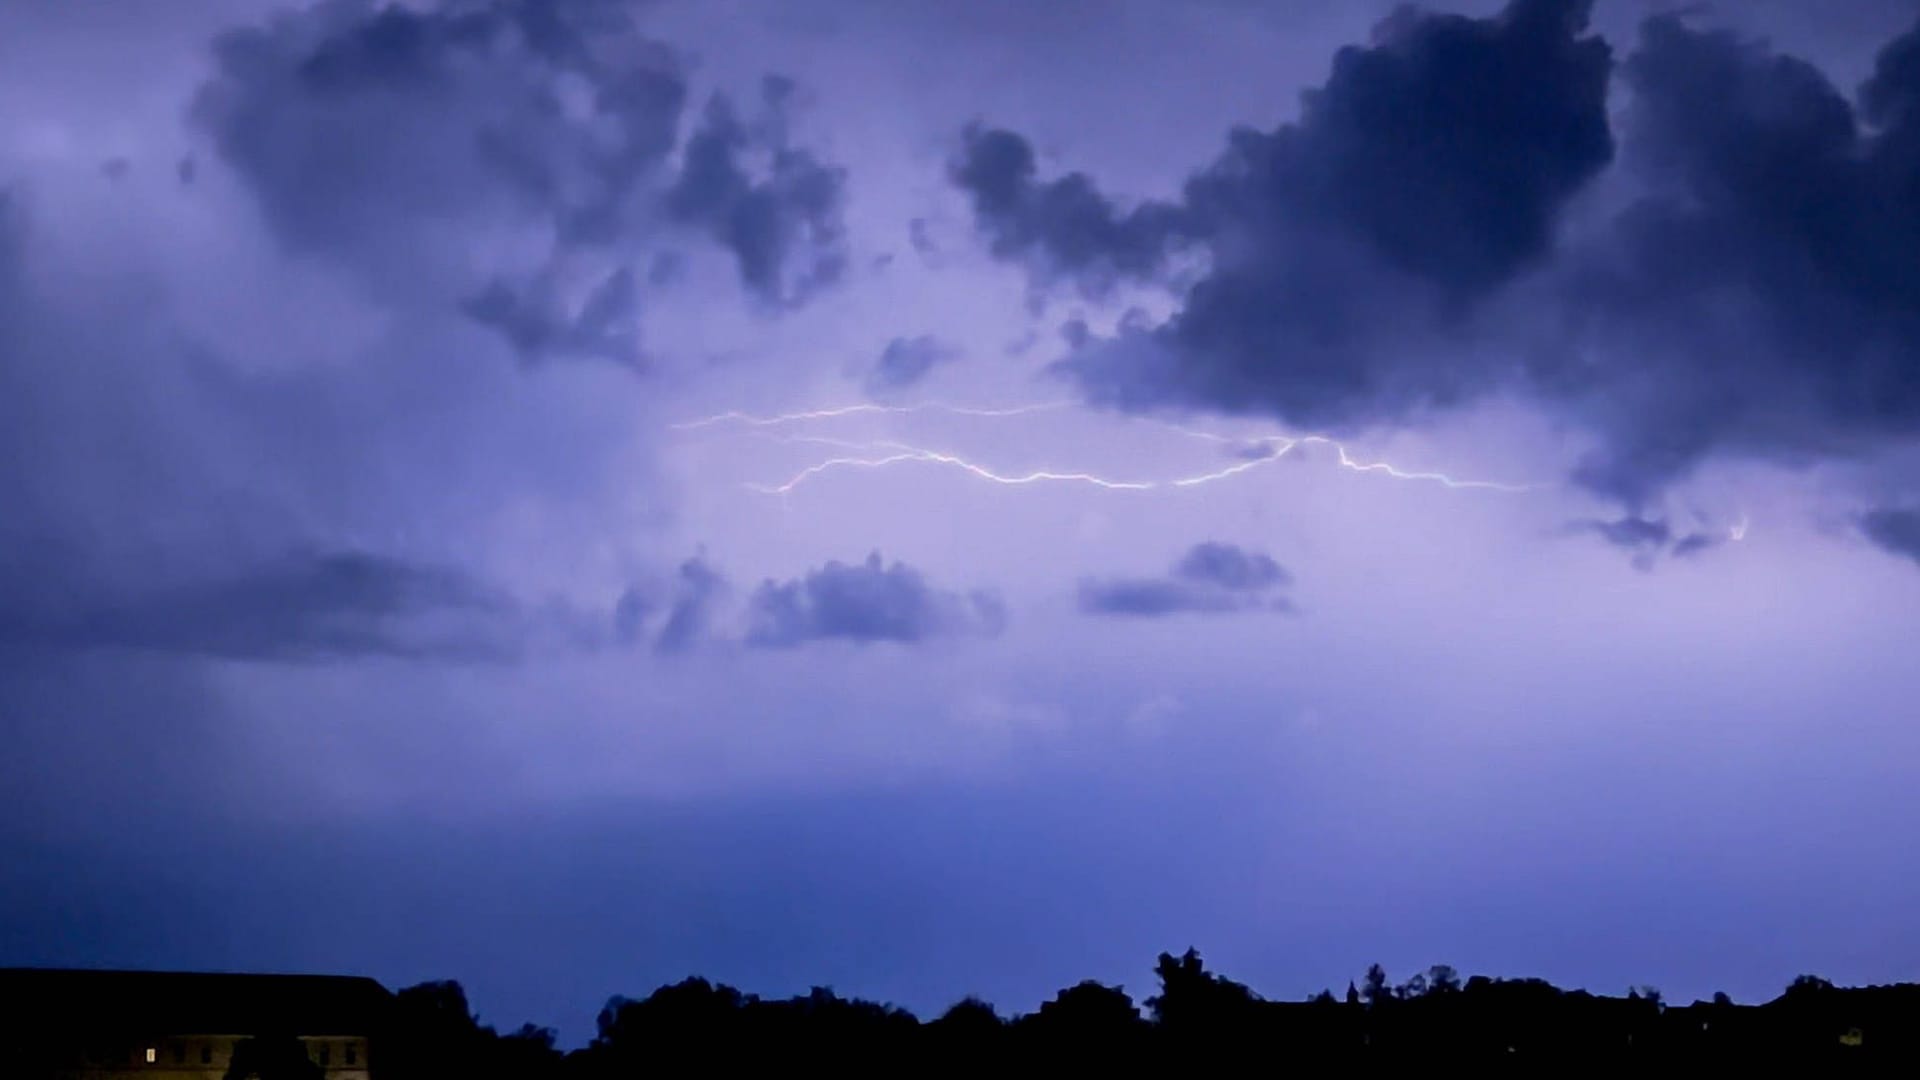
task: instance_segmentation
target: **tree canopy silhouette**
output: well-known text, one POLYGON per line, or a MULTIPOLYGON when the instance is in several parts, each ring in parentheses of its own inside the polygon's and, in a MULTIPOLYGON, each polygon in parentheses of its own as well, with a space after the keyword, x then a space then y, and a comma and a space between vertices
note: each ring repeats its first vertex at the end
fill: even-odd
MULTIPOLYGON (((1345 1065, 1428 1068, 1437 1062, 1564 1071, 1609 1067, 1712 1070, 1776 1068, 1788 1062, 1823 1071, 1920 1065, 1920 985, 1842 989, 1814 976, 1800 976, 1775 1001, 1740 1005, 1724 994, 1686 1006, 1667 1005, 1655 988, 1635 985, 1619 998, 1560 989, 1540 979, 1465 978, 1450 965, 1435 965, 1395 986, 1377 963, 1338 997, 1329 989, 1296 1001, 1273 1001, 1209 968, 1192 947, 1180 954, 1160 953, 1152 970, 1159 986, 1138 1005, 1123 987, 1087 979, 1066 987, 1027 1014, 1007 1018, 978 997, 965 997, 926 1023, 896 1006, 840 996, 825 986, 794 997, 767 999, 697 977, 659 987, 644 998, 610 998, 588 1046, 562 1054, 552 1031, 527 1025, 505 1034, 479 1023, 457 983, 427 983, 400 991, 378 1078, 390 1080, 460 1076, 494 1080, 610 1080, 687 1071, 816 1070, 859 1075, 1036 1068, 1058 1071, 1227 1071, 1250 1066, 1325 1072, 1345 1065)), ((233 1080, 308 1079, 297 1045, 255 1039, 250 1072, 229 1074, 233 1080)))

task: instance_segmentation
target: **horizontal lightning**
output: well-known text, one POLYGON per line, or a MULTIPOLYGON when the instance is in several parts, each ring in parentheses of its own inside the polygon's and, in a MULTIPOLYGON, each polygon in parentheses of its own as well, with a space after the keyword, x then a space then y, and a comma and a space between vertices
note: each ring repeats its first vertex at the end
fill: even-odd
MULTIPOLYGON (((1452 489, 1479 489, 1521 494, 1536 489, 1539 485, 1516 485, 1483 480, 1461 480, 1440 472, 1409 472, 1385 462, 1365 462, 1354 459, 1344 445, 1328 437, 1315 435, 1298 437, 1266 436, 1249 442, 1268 448, 1268 453, 1216 470, 1164 480, 1116 479, 1092 473, 1038 470, 1022 473, 1002 473, 957 454, 890 440, 859 442, 816 436, 786 436, 779 441, 823 445, 854 452, 811 464, 780 484, 748 484, 749 489, 762 493, 784 495, 825 472, 846 468, 876 469, 914 462, 952 467, 993 483, 1018 486, 1052 482, 1084 484, 1106 490, 1133 491, 1196 487, 1234 477, 1284 457, 1301 446, 1317 444, 1334 447, 1341 467, 1360 473, 1380 473, 1398 480, 1435 482, 1452 489)), ((1211 433, 1174 428, 1192 436, 1218 442, 1244 442, 1211 433)))

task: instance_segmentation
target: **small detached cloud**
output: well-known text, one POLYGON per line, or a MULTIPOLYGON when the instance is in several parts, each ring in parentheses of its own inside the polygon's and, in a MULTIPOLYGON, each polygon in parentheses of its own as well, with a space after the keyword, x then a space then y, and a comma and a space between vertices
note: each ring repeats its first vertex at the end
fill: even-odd
POLYGON ((1290 599, 1276 593, 1292 582, 1292 575, 1267 554, 1216 541, 1207 541, 1194 545, 1163 577, 1085 579, 1079 584, 1078 600, 1081 611, 1092 615, 1154 617, 1181 614, 1226 614, 1262 611, 1289 612, 1295 609, 1290 599))
POLYGON ((817 641, 842 640, 863 644, 879 642, 916 643, 942 637, 996 636, 1005 628, 1005 607, 996 595, 979 589, 963 593, 936 588, 916 569, 902 562, 885 563, 876 551, 860 564, 832 561, 798 579, 785 582, 763 581, 749 602, 746 645, 759 648, 790 648, 817 641))
POLYGON ((1649 571, 1662 556, 1681 558, 1699 555, 1716 547, 1732 538, 1733 533, 1697 531, 1678 533, 1667 520, 1634 514, 1626 514, 1614 519, 1585 519, 1570 523, 1569 530, 1576 533, 1588 533, 1630 554, 1635 568, 1649 571))
POLYGON ((890 341, 866 376, 865 389, 869 396, 879 397, 911 387, 926 378, 935 367, 957 358, 959 351, 929 334, 912 337, 897 337, 890 341))

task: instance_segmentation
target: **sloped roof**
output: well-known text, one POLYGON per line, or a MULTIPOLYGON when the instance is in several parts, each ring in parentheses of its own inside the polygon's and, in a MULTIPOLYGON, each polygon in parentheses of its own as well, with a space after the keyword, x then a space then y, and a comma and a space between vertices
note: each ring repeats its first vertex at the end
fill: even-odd
POLYGON ((0 1027, 78 1030, 101 1034, 362 1034, 382 1025, 394 999, 384 986, 371 978, 347 976, 0 968, 0 999, 11 1007, 0 1011, 0 1027))

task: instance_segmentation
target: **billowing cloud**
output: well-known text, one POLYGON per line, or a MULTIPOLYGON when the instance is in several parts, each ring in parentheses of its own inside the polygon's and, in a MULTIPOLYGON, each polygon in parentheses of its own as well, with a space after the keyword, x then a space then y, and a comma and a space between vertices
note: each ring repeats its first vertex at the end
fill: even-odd
POLYGON ((747 126, 725 98, 715 98, 682 148, 680 130, 689 90, 677 52, 641 33, 626 5, 587 0, 532 5, 500 2, 415 9, 345 0, 327 2, 225 35, 217 42, 218 75, 200 94, 193 113, 230 165, 248 182, 271 228, 292 249, 323 254, 366 275, 378 293, 445 295, 529 358, 583 354, 635 361, 639 310, 634 264, 678 228, 707 235, 734 255, 742 281, 757 296, 786 304, 833 280, 842 261, 841 172, 786 142, 786 92, 768 91, 763 122, 747 126))
POLYGON ((1120 214, 1083 174, 1038 183, 1030 145, 1011 131, 971 131, 953 177, 971 195, 978 222, 995 251, 1101 287, 1114 276, 1160 277, 1171 254, 1190 246, 1205 254, 1209 266, 1168 322, 1083 351, 1065 366, 1094 399, 1137 409, 1169 403, 1275 415, 1312 425, 1367 419, 1458 397, 1485 377, 1433 354, 1409 355, 1408 344, 1460 332, 1476 303, 1549 255, 1560 210, 1610 161, 1614 150, 1605 108, 1612 50, 1586 31, 1588 3, 1565 0, 1519 0, 1488 20, 1404 11, 1380 25, 1375 44, 1341 49, 1325 86, 1305 97, 1300 120, 1267 133, 1237 128, 1220 160, 1191 178, 1178 204, 1147 204, 1120 214))
POLYGON ((1039 180, 1030 143, 1013 132, 971 129, 953 171, 993 252, 1097 292, 1118 277, 1171 286, 1179 302, 1166 321, 1081 342, 1061 367, 1095 401, 1137 410, 1171 406, 1271 415, 1305 427, 1364 427, 1498 392, 1517 392, 1600 437, 1574 478, 1636 515, 1710 453, 1792 460, 1859 454, 1920 433, 1920 279, 1907 271, 1920 224, 1920 24, 1885 46, 1857 95, 1843 92, 1817 67, 1731 30, 1698 28, 1690 15, 1646 19, 1619 70, 1626 94, 1617 141, 1606 109, 1614 50, 1588 28, 1585 0, 1516 0, 1488 19, 1404 11, 1382 22, 1372 43, 1340 50, 1326 84, 1306 95, 1298 121, 1269 132, 1234 130, 1224 155, 1191 178, 1178 200, 1123 209, 1084 174, 1039 180), (1572 228, 1575 201, 1605 174, 1610 185, 1572 228), (1190 286, 1176 270, 1190 254, 1199 268, 1190 286))
POLYGON ((958 351, 932 335, 920 335, 912 337, 896 337, 887 344, 865 379, 865 388, 870 396, 882 396, 911 386, 921 381, 936 367, 957 357, 958 351))
POLYGON ((1675 16, 1648 20, 1622 72, 1631 94, 1626 159, 1645 194, 1620 216, 1606 246, 1580 268, 1570 295, 1591 354, 1552 368, 1548 389, 1579 399, 1610 436, 1605 451, 1581 471, 1591 487, 1629 499, 1642 497, 1719 446, 1777 455, 1845 453, 1887 436, 1911 437, 1920 427, 1920 282, 1906 268, 1920 234, 1920 69, 1920 25, 1886 47, 1854 103, 1814 66, 1730 31, 1694 29, 1675 16))
POLYGON ((1291 574, 1269 555, 1216 541, 1205 541, 1191 547, 1163 577, 1083 579, 1078 586, 1079 609, 1088 614, 1153 617, 1180 614, 1219 614, 1264 611, 1293 611, 1292 601, 1275 592, 1292 582, 1291 574))
POLYGON ((1155 276, 1164 266, 1169 247, 1186 221, 1180 208, 1150 202, 1122 214, 1085 173, 1075 173, 1043 183, 1038 181, 1035 153, 1027 139, 1011 131, 974 127, 966 131, 961 155, 951 166, 951 179, 969 194, 979 226, 997 256, 1030 260, 1038 271, 1072 278, 1088 291, 1097 293, 1120 278, 1155 276))
POLYGON ((780 648, 833 639, 864 643, 882 642, 913 643, 940 637, 968 635, 998 635, 1006 624, 1005 608, 996 595, 979 589, 964 593, 937 588, 918 570, 898 560, 888 565, 876 551, 859 565, 832 561, 794 581, 761 583, 749 603, 746 644, 756 647, 780 648))

